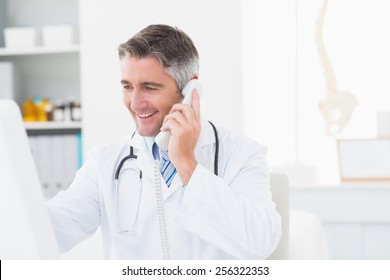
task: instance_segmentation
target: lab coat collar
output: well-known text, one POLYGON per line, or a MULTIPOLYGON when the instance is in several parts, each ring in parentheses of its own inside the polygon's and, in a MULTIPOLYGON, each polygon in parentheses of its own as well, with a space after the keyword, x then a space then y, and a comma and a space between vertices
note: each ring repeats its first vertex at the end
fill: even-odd
POLYGON ((126 140, 126 144, 124 145, 132 146, 133 148, 134 155, 136 155, 137 156, 136 165, 137 168, 142 171, 143 179, 144 181, 147 177, 148 178, 153 181, 153 167, 155 163, 153 156, 149 151, 144 137, 139 135, 136 131, 133 137, 131 133, 126 140))
POLYGON ((201 127, 201 133, 200 133, 197 145, 197 147, 201 147, 202 148, 205 146, 216 143, 215 142, 215 137, 214 132, 212 127, 208 121, 201 118, 201 123, 200 121, 201 127))
POLYGON ((135 150, 140 150, 144 148, 147 148, 144 137, 139 135, 136 131, 133 137, 132 134, 130 135, 126 142, 128 142, 128 145, 132 146, 135 150))

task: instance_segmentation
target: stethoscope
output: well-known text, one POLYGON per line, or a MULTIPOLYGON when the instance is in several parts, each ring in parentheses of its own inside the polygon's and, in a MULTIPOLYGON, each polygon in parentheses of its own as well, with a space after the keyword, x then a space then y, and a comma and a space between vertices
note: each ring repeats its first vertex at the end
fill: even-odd
MULTIPOLYGON (((140 192, 138 199, 138 204, 134 220, 130 226, 130 229, 124 229, 120 224, 118 216, 118 192, 119 180, 120 174, 122 167, 127 160, 133 159, 137 160, 137 155, 134 154, 134 150, 132 146, 130 146, 130 153, 121 160, 114 174, 115 188, 115 197, 114 201, 115 205, 115 209, 116 223, 119 231, 123 232, 127 232, 132 231, 136 223, 140 206, 140 202, 142 191, 143 185, 142 170, 139 171, 140 192)), ((219 140, 217 131, 215 125, 209 121, 209 122, 213 129, 216 143, 215 149, 214 160, 214 174, 218 177, 218 167, 219 145, 219 140)), ((131 138, 132 140, 136 132, 134 132, 131 138)))

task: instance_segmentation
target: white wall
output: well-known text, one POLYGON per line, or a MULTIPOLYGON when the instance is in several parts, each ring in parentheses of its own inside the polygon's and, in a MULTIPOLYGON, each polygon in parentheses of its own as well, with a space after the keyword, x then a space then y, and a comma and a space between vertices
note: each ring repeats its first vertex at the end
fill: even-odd
POLYGON ((119 64, 116 50, 118 45, 127 40, 142 28, 154 23, 163 23, 176 26, 186 32, 194 41, 200 54, 200 80, 204 88, 204 97, 202 103, 202 113, 207 119, 235 131, 241 132, 242 116, 241 98, 242 94, 242 79, 241 72, 242 68, 241 35, 241 12, 239 0, 229 1, 218 0, 214 1, 200 0, 195 2, 177 0, 155 1, 150 0, 142 1, 136 1, 116 0, 112 1, 100 0, 94 1, 80 0, 80 21, 82 44, 81 60, 83 116, 84 150, 88 151, 94 144, 118 142, 124 133, 131 133, 134 129, 131 117, 124 107, 121 102, 121 94, 119 64))
MULTIPOLYGON (((371 138, 377 136, 377 111, 390 111, 390 60, 388 28, 390 21, 386 0, 360 1, 349 0, 339 1, 329 1, 324 26, 324 43, 335 72, 340 90, 351 92, 357 99, 359 103, 346 130, 336 136, 327 136, 325 132, 325 123, 318 106, 319 102, 326 98, 326 84, 315 38, 316 26, 323 0, 277 0, 273 1, 259 0, 243 1, 243 12, 244 66, 244 79, 243 121, 244 133, 269 146, 269 159, 271 166, 303 164, 316 170, 317 179, 309 183, 326 184, 339 184, 339 173, 336 140, 340 138, 371 138)), ((306 172, 303 177, 311 177, 306 172)))
POLYGON ((244 51, 243 83, 244 87, 243 104, 243 129, 245 134, 268 146, 269 150, 269 160, 271 164, 286 164, 295 161, 295 146, 296 142, 295 135, 296 124, 295 91, 295 2, 290 0, 261 1, 255 0, 245 0, 243 4, 243 39, 244 51))

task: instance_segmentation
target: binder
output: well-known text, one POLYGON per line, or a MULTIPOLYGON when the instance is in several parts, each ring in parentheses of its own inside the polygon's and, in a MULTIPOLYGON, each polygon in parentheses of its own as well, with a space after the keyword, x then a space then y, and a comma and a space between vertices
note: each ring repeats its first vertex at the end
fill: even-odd
POLYGON ((81 133, 77 134, 44 135, 34 136, 29 136, 30 145, 34 160, 36 164, 44 195, 47 200, 53 197, 60 191, 66 190, 74 179, 76 171, 81 167, 82 161, 81 138, 81 133))
POLYGON ((51 147, 50 136, 46 135, 37 136, 37 143, 38 149, 37 161, 38 173, 40 177, 41 183, 43 188, 44 196, 48 198, 52 197, 53 193, 52 190, 51 177, 52 167, 50 153, 52 148, 51 147))
POLYGON ((65 188, 68 188, 75 176, 75 174, 78 169, 78 142, 77 135, 65 135, 64 134, 63 139, 65 143, 64 148, 65 151, 66 149, 66 153, 64 156, 64 180, 65 188))
POLYGON ((52 180, 51 178, 52 185, 51 187, 53 191, 53 196, 57 194, 60 191, 65 189, 65 186, 63 176, 63 172, 64 167, 63 158, 65 153, 67 152, 62 145, 62 141, 61 140, 63 136, 61 135, 52 135, 51 138, 52 146, 51 157, 52 167, 53 165, 52 180))

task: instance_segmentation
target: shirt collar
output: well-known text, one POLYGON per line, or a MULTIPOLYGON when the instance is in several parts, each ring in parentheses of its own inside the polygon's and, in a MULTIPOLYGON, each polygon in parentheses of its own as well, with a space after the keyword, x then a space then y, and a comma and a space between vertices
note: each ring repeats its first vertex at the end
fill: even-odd
POLYGON ((147 146, 149 152, 153 155, 153 145, 155 142, 155 137, 143 137, 147 146))

